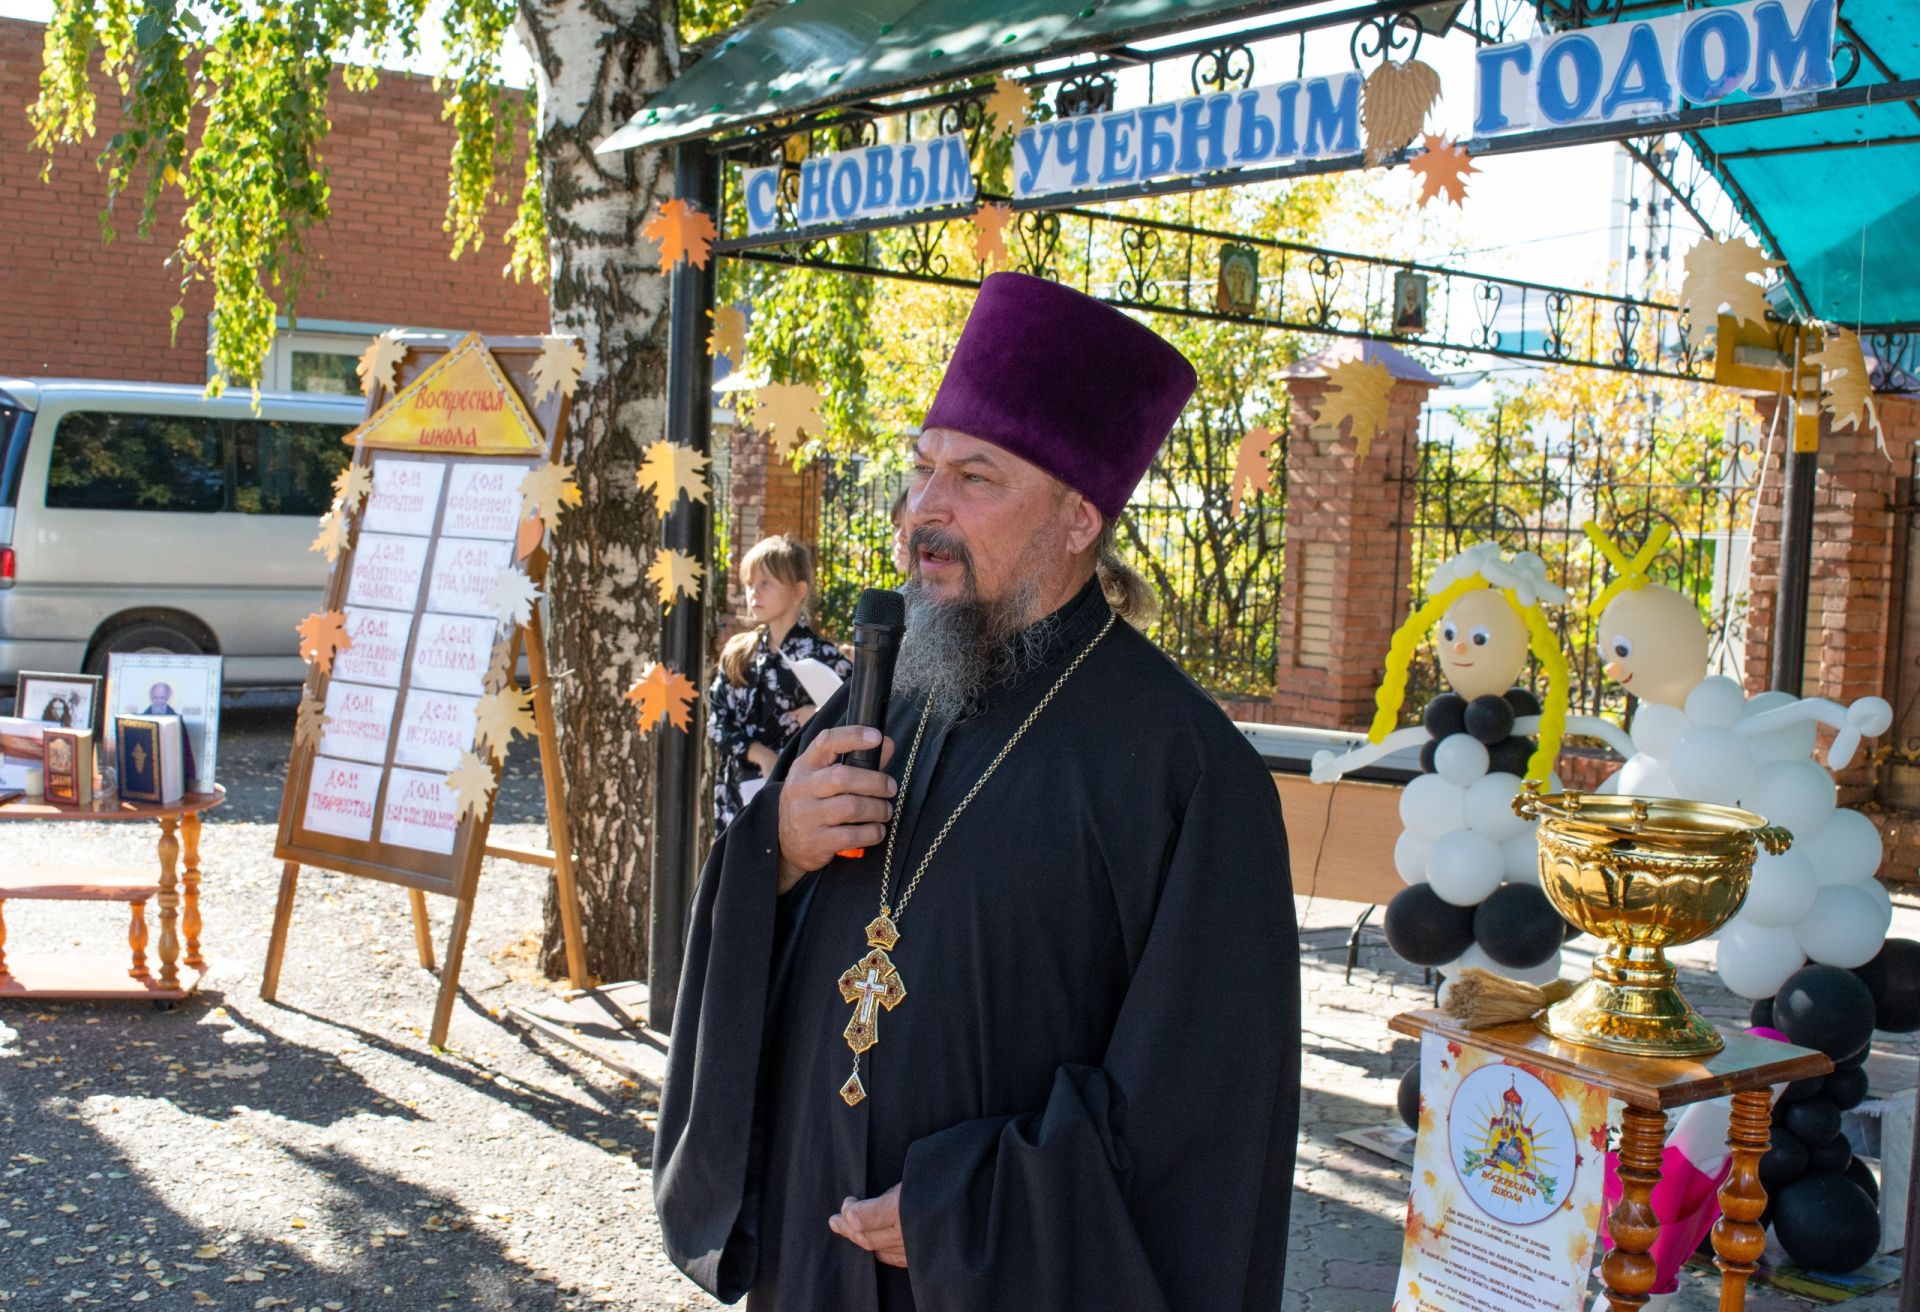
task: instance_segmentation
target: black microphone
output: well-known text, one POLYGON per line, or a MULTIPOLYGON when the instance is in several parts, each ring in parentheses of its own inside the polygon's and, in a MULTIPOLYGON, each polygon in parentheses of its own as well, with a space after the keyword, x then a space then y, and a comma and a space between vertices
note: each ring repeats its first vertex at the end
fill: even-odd
MULTIPOLYGON (((905 601, 901 594, 892 590, 868 588, 859 595, 854 614, 854 654, 845 724, 884 730, 897 657, 905 620, 905 601)), ((879 768, 881 749, 877 746, 845 754, 842 761, 855 767, 872 770, 879 768)))

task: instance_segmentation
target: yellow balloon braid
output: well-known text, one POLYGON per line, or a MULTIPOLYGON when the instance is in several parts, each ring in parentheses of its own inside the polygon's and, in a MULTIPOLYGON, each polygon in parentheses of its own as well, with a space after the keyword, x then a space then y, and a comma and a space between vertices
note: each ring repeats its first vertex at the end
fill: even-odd
POLYGON ((1672 537, 1672 526, 1665 523, 1658 524, 1643 543, 1639 551, 1630 559, 1615 541, 1593 521, 1588 521, 1581 526, 1596 548, 1614 568, 1615 576, 1589 606, 1589 613, 1595 616, 1602 614, 1608 605, 1623 592, 1645 588, 1651 582, 1648 570, 1653 560, 1672 537))
MULTIPOLYGON (((1544 782, 1556 759, 1565 730, 1570 681, 1567 661, 1543 609, 1538 603, 1522 604, 1514 590, 1502 589, 1501 594, 1528 629, 1530 649, 1548 675, 1548 695, 1543 706, 1537 748, 1530 758, 1526 779, 1544 782)), ((1490 585, 1477 574, 1458 580, 1415 610, 1395 633, 1389 648, 1385 676, 1375 696, 1377 710, 1369 732, 1369 740, 1378 743, 1394 730, 1404 700, 1411 662, 1428 630, 1461 595, 1490 585)))

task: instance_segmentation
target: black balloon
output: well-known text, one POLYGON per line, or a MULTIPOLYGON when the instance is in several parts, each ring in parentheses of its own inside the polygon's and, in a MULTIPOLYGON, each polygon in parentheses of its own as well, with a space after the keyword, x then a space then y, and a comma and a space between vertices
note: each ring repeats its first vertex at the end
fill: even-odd
POLYGON ((1420 1066, 1418 1060, 1409 1067, 1399 1081, 1397 1093, 1397 1111, 1408 1128, 1418 1130, 1420 1087, 1420 1066))
POLYGON ((1423 714, 1423 723, 1429 734, 1437 740, 1465 730, 1466 701, 1456 693, 1446 692, 1437 695, 1428 703, 1423 714))
POLYGON ((1384 917, 1384 935, 1394 951, 1409 963, 1420 966, 1440 966, 1455 960, 1474 943, 1474 908, 1454 906, 1438 896, 1427 884, 1406 887, 1389 902, 1384 917))
POLYGON ((1777 1238, 1795 1263, 1809 1270, 1837 1273, 1850 1272, 1872 1259, 1879 1245, 1880 1227, 1876 1203, 1856 1182, 1837 1172, 1810 1172, 1781 1190, 1774 1205, 1772 1221, 1777 1238))
POLYGON ((1880 1198, 1880 1187, 1871 1170, 1864 1161, 1856 1157, 1851 1159, 1842 1172, 1845 1177, 1858 1185, 1877 1205, 1880 1198))
POLYGON ((1773 1000, 1769 998, 1761 998, 1751 1005, 1749 1020, 1750 1026, 1758 1028, 1773 1028, 1773 1000))
POLYGON ((1855 1066, 1837 1070, 1826 1078, 1823 1092, 1843 1112, 1859 1106, 1865 1099, 1869 1090, 1869 1080, 1863 1068, 1855 1066))
POLYGON ((1874 1000, 1877 1029, 1895 1033, 1908 1033, 1920 1029, 1920 941, 1889 938, 1876 956, 1854 972, 1867 986, 1874 1000))
POLYGON ((1871 1041, 1876 1011, 1870 989, 1851 971, 1830 965, 1808 965, 1787 978, 1774 999, 1775 1024, 1795 1045, 1818 1049, 1837 1062, 1863 1051, 1871 1041))
POLYGON ((1530 689, 1516 687, 1508 690, 1504 696, 1516 717, 1542 714, 1542 703, 1530 689))
POLYGON ((1527 737, 1510 736, 1489 746, 1489 772, 1524 776, 1535 748, 1533 741, 1527 737))
POLYGON ((1563 940, 1564 921, 1543 892, 1530 884, 1508 884, 1494 890, 1474 909, 1473 926, 1474 940, 1497 965, 1518 971, 1543 965, 1558 951, 1563 940))
POLYGON ((1419 762, 1420 768, 1423 773, 1431 774, 1436 772, 1436 754, 1440 739, 1430 738, 1422 747, 1419 754, 1419 762))
POLYGON ((1760 1158, 1758 1168, 1762 1180, 1770 1191, 1799 1177, 1807 1169, 1808 1151, 1803 1142, 1783 1127, 1775 1127, 1768 1151, 1760 1158))
POLYGON ((1810 1151, 1835 1139, 1841 1133, 1841 1113, 1831 1100, 1822 1095, 1789 1105, 1783 1122, 1795 1135, 1807 1144, 1810 1151))
POLYGON ((1776 1108, 1777 1112, 1783 1111, 1785 1105, 1799 1102, 1822 1094, 1827 1076, 1815 1076, 1787 1083, 1780 1096, 1780 1106, 1776 1108))
POLYGON ((1568 943, 1581 936, 1584 932, 1581 927, 1569 921, 1565 923, 1562 933, 1563 941, 1568 943))
POLYGON ((1516 711, 1504 696, 1485 695, 1474 699, 1466 705, 1464 713, 1464 730, 1489 747, 1506 740, 1513 732, 1516 711))
POLYGON ((1853 1157, 1852 1147, 1845 1135, 1841 1133, 1824 1144, 1809 1148, 1807 1152, 1807 1171, 1842 1172, 1853 1157))

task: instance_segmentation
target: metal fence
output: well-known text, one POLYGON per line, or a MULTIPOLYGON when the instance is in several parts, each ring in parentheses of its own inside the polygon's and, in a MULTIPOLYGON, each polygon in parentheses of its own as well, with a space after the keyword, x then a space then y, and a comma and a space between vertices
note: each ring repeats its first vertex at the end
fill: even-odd
MULTIPOLYGON (((1720 441, 1687 443, 1657 431, 1606 440, 1576 425, 1573 431, 1551 438, 1512 424, 1498 407, 1477 434, 1441 433, 1440 415, 1429 409, 1425 436, 1403 473, 1403 524, 1413 539, 1413 575, 1407 582, 1409 606, 1422 600, 1421 586, 1435 565, 1475 542, 1492 539, 1509 551, 1531 550, 1545 559, 1548 576, 1568 589, 1568 606, 1549 609, 1571 668, 1570 710, 1617 716, 1627 709, 1627 696, 1604 675, 1589 607, 1610 579, 1610 569, 1582 529, 1594 519, 1631 552, 1662 522, 1674 533, 1652 569, 1654 579, 1693 597, 1709 629, 1711 670, 1738 678, 1743 673, 1752 523, 1766 435, 1739 424, 1720 441)), ((1421 659, 1411 670, 1407 705, 1415 710, 1442 687, 1435 662, 1421 659)))

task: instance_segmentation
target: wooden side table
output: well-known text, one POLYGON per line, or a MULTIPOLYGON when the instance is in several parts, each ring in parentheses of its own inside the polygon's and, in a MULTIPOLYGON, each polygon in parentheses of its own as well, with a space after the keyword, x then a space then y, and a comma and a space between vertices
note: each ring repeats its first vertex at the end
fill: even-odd
POLYGON ((1388 1023, 1392 1030, 1417 1037, 1429 1033, 1541 1069, 1566 1075, 1606 1091, 1623 1104, 1618 1173, 1624 1193, 1607 1220, 1613 1246, 1602 1263, 1602 1281, 1613 1312, 1637 1312, 1645 1305, 1657 1275, 1649 1252, 1660 1231, 1649 1197, 1659 1181, 1669 1111, 1732 1094, 1731 1172, 1719 1192, 1722 1215, 1711 1236, 1721 1277, 1720 1312, 1744 1312, 1747 1286, 1766 1241, 1758 1222, 1767 1202, 1757 1163, 1771 1145, 1771 1085, 1828 1074, 1833 1063, 1821 1053, 1747 1035, 1725 1034, 1726 1048, 1712 1057, 1675 1059, 1627 1056, 1553 1040, 1530 1021, 1471 1031, 1443 1012, 1423 1011, 1397 1015, 1388 1023))
MULTIPOLYGON (((133 969, 128 968, 129 956, 64 952, 0 958, 0 998, 146 999, 164 1003, 182 999, 197 989, 212 971, 200 948, 202 922, 199 906, 201 813, 225 801, 223 788, 209 793, 191 793, 166 806, 107 799, 82 807, 15 801, 0 805, 0 821, 157 821, 160 830, 158 879, 151 884, 158 912, 157 975, 146 969, 144 899, 145 886, 128 879, 117 893, 96 869, 10 868, 11 880, 0 884, 0 903, 11 896, 64 901, 133 901, 135 919, 128 936, 133 969)), ((0 921, 0 950, 4 950, 4 927, 0 921)))

